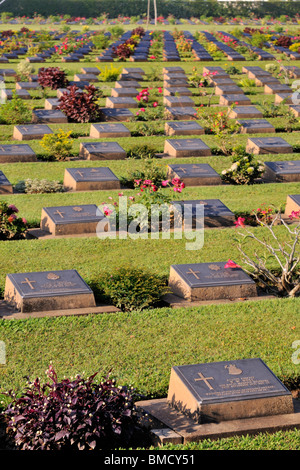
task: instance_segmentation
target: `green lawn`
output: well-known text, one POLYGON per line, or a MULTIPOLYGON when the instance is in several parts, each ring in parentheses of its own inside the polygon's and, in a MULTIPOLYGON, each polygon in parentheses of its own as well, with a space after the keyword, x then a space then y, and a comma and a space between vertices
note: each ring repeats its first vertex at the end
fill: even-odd
MULTIPOLYGON (((167 392, 171 366, 176 365, 260 357, 290 389, 298 389, 300 382, 299 365, 292 362, 293 342, 299 340, 299 299, 277 299, 173 309, 169 308, 148 309, 141 312, 93 315, 19 320, 0 320, 0 340, 5 342, 8 362, 0 367, 0 391, 11 389, 20 391, 26 382, 24 376, 46 380, 45 371, 52 360, 60 377, 73 376, 77 373, 93 374, 97 370, 107 372, 110 368, 119 385, 131 385, 145 397, 164 397, 167 392)), ((85 238, 7 241, 0 243, 0 293, 4 292, 5 280, 7 273, 69 269, 76 269, 88 283, 95 283, 104 272, 110 272, 121 265, 132 265, 163 276, 167 281, 171 264, 223 261, 231 259, 242 262, 234 238, 236 228, 206 229, 203 249, 195 251, 186 250, 187 239, 177 240, 171 235, 169 240, 132 240, 85 238)), ((188 187, 176 198, 189 199, 219 199, 237 215, 257 208, 263 203, 283 209, 288 194, 299 194, 300 183, 274 183, 243 186, 188 187)), ((133 170, 142 170, 145 164, 143 160, 128 159, 121 161, 50 161, 38 140, 26 141, 38 155, 39 161, 35 163, 1 164, 1 169, 14 186, 23 179, 34 178, 63 182, 65 168, 108 166, 120 178, 128 178, 133 170)), ((118 191, 94 191, 73 193, 0 195, 0 199, 16 205, 31 227, 39 227, 42 208, 61 205, 100 204, 118 198, 118 191)), ((266 434, 217 440, 183 446, 166 446, 169 450, 178 449, 199 450, 299 449, 299 431, 280 432, 271 436, 266 434)), ((156 163, 166 170, 169 163, 209 163, 219 174, 231 165, 231 157, 220 154, 216 137, 207 133, 200 137, 212 150, 212 157, 156 158, 156 163)), ((263 155, 258 157, 264 161, 299 160, 300 122, 293 123, 291 132, 285 131, 289 124, 286 116, 282 115, 266 119, 276 127, 276 136, 282 137, 295 148, 292 154, 263 155)), ((165 121, 161 120, 154 123, 157 135, 115 139, 127 152, 135 146, 149 144, 159 153, 163 152, 165 138, 163 134, 165 121)), ((163 66, 182 66, 188 74, 195 65, 201 72, 205 65, 225 67, 230 64, 225 59, 215 62, 119 63, 120 67, 141 67, 149 74, 155 67, 161 71, 163 66)), ((89 137, 90 128, 88 124, 51 124, 52 129, 72 130, 74 157, 78 156, 80 142, 95 140, 89 137)), ((84 67, 95 66, 94 61, 69 64, 48 61, 43 66, 58 66, 67 70, 70 79, 84 67)), ((254 105, 263 110, 264 104, 273 102, 273 96, 264 95, 262 89, 256 87, 247 91, 254 105)), ((201 29, 231 31, 233 25, 210 25, 206 27, 179 25, 178 30, 187 29, 194 33, 201 29)), ((0 144, 12 143, 13 125, 0 125, 0 144)), ((33 108, 44 108, 44 100, 39 92, 34 92, 33 108)), ((114 83, 97 84, 103 87, 104 96, 99 104, 105 106, 105 96, 109 96, 114 83)), ((193 89, 196 106, 208 103, 208 96, 201 97, 193 89)), ((231 143, 246 145, 248 135, 237 135, 231 143)), ((125 123, 133 133, 137 130, 138 122, 125 123)), ((1 64, 1 68, 16 68, 17 60, 9 64, 1 64)), ((251 61, 249 65, 265 67, 265 62, 251 61)), ((32 29, 48 29, 52 26, 33 25, 32 29)), ((124 189, 124 195, 134 195, 134 190, 124 189)), ((240 71, 245 62, 233 62, 240 71)), ((156 87, 163 83, 158 81, 145 84, 156 87)), ((253 229, 258 235, 262 235, 262 227, 253 229)), ((237 83, 244 75, 235 75, 234 79, 237 83)), ((207 112, 213 112, 219 108, 212 106, 207 112)), ((174 26, 163 26, 167 30, 174 30, 174 26)), ((9 80, 8 87, 13 88, 15 83, 9 80)), ((256 248, 250 245, 249 249, 252 255, 256 248)), ((214 97, 211 104, 217 105, 218 99, 214 97)), ((108 65, 96 63, 101 69, 108 65)), ((7 25, 0 25, 0 29, 8 29, 7 25)), ((198 122, 205 126, 205 119, 198 122)), ((282 64, 291 65, 285 59, 282 64)), ((15 30, 22 25, 14 25, 15 30)), ((279 235, 283 229, 277 228, 279 235)))

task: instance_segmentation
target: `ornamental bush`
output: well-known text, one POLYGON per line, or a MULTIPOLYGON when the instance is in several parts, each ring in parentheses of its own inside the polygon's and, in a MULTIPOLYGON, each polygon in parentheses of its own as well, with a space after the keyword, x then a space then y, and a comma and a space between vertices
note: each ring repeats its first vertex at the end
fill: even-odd
POLYGON ((11 100, 7 100, 5 103, 0 106, 0 123, 7 124, 7 125, 14 124, 21 124, 30 123, 32 120, 32 109, 25 103, 23 99, 19 98, 15 91, 11 100))
POLYGON ((101 93, 94 85, 85 86, 84 90, 81 90, 74 85, 68 87, 66 92, 59 98, 59 104, 58 109, 65 113, 65 114, 71 122, 95 122, 99 116, 100 111, 100 107, 98 103, 101 93))
POLYGON ((122 310, 127 312, 136 310, 137 311, 154 306, 159 302, 161 298, 168 290, 166 280, 159 276, 142 268, 134 268, 130 266, 124 266, 118 268, 114 271, 103 276, 98 284, 104 296, 111 301, 113 305, 122 310))
POLYGON ((29 382, 22 394, 18 398, 12 391, 8 393, 12 401, 3 413, 8 422, 8 431, 12 436, 17 447, 21 450, 86 450, 112 448, 127 445, 135 430, 135 425, 133 391, 124 387, 116 386, 115 381, 111 379, 109 374, 102 378, 99 384, 95 383, 96 373, 85 379, 78 374, 74 380, 67 378, 59 381, 53 366, 51 364, 46 372, 49 381, 43 384, 36 378, 34 382, 29 382))
POLYGON ((57 181, 50 181, 46 179, 38 180, 40 179, 28 179, 19 181, 15 187, 16 192, 23 192, 29 194, 35 194, 50 193, 63 192, 64 188, 63 184, 57 181))
POLYGON ((264 171, 264 167, 263 163, 259 160, 256 161, 253 155, 247 153, 242 149, 237 148, 233 153, 232 164, 230 168, 222 171, 222 178, 226 183, 238 185, 245 184, 254 184, 255 180, 261 177, 261 176, 264 171))
POLYGON ((61 160, 65 160, 69 156, 72 149, 73 144, 73 140, 70 136, 73 131, 64 132, 61 128, 59 131, 51 134, 45 134, 41 140, 40 144, 48 153, 51 159, 61 160))
POLYGON ((44 88, 49 88, 53 90, 56 90, 60 88, 64 88, 68 86, 68 80, 65 71, 57 67, 50 67, 46 68, 42 67, 44 68, 39 69, 38 78, 38 83, 44 88))
POLYGON ((24 238, 27 227, 27 222, 25 218, 21 218, 16 215, 19 211, 15 205, 9 205, 5 202, 0 202, 0 240, 11 240, 24 238))

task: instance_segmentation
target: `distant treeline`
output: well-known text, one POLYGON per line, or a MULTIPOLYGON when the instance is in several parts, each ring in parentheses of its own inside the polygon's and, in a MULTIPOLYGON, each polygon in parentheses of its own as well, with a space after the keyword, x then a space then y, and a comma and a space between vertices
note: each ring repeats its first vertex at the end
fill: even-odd
MULTIPOLYGON (((143 16, 147 11, 148 0, 51 0, 47 2, 43 2, 40 0, 6 0, 0 7, 0 12, 9 12, 16 16, 27 16, 32 17, 37 14, 47 17, 53 15, 69 15, 72 17, 78 17, 93 18, 98 17, 105 13, 109 14, 109 18, 116 18, 120 15, 125 16, 143 16)), ((300 1, 282 1, 272 2, 256 1, 226 2, 190 0, 157 0, 158 15, 166 17, 171 14, 176 18, 207 17, 223 17, 232 18, 240 16, 245 17, 253 16, 260 18, 269 16, 276 18, 285 15, 292 17, 300 13, 300 1)), ((153 18, 153 0, 151 0, 151 13, 153 18)))

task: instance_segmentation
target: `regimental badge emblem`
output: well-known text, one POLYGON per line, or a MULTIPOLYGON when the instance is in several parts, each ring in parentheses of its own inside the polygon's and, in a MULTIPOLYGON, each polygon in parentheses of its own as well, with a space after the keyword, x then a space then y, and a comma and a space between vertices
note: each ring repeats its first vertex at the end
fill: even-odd
POLYGON ((229 374, 232 375, 238 375, 242 373, 242 370, 237 367, 233 364, 230 364, 225 366, 225 369, 227 369, 229 374))
POLYGON ((212 264, 208 266, 209 268, 210 269, 214 271, 217 271, 221 269, 218 265, 216 265, 212 264))
POLYGON ((77 212, 81 212, 83 209, 80 207, 73 207, 73 210, 77 212))
POLYGON ((60 278, 60 276, 54 273, 50 273, 47 275, 47 279, 52 280, 56 280, 60 278))

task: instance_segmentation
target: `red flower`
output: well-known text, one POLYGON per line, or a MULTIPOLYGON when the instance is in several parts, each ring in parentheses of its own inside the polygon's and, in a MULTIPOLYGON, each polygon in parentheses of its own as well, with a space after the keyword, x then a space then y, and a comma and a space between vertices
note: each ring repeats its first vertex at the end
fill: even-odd
POLYGON ((298 211, 292 211, 290 215, 289 216, 289 217, 292 221, 293 218, 299 218, 300 214, 300 210, 298 211))
POLYGON ((245 222, 245 218, 239 217, 238 217, 237 221, 234 222, 237 228, 238 227, 245 227, 244 222, 245 222))
POLYGON ((240 266, 238 265, 233 261, 229 259, 225 265, 224 268, 240 268, 240 266))

